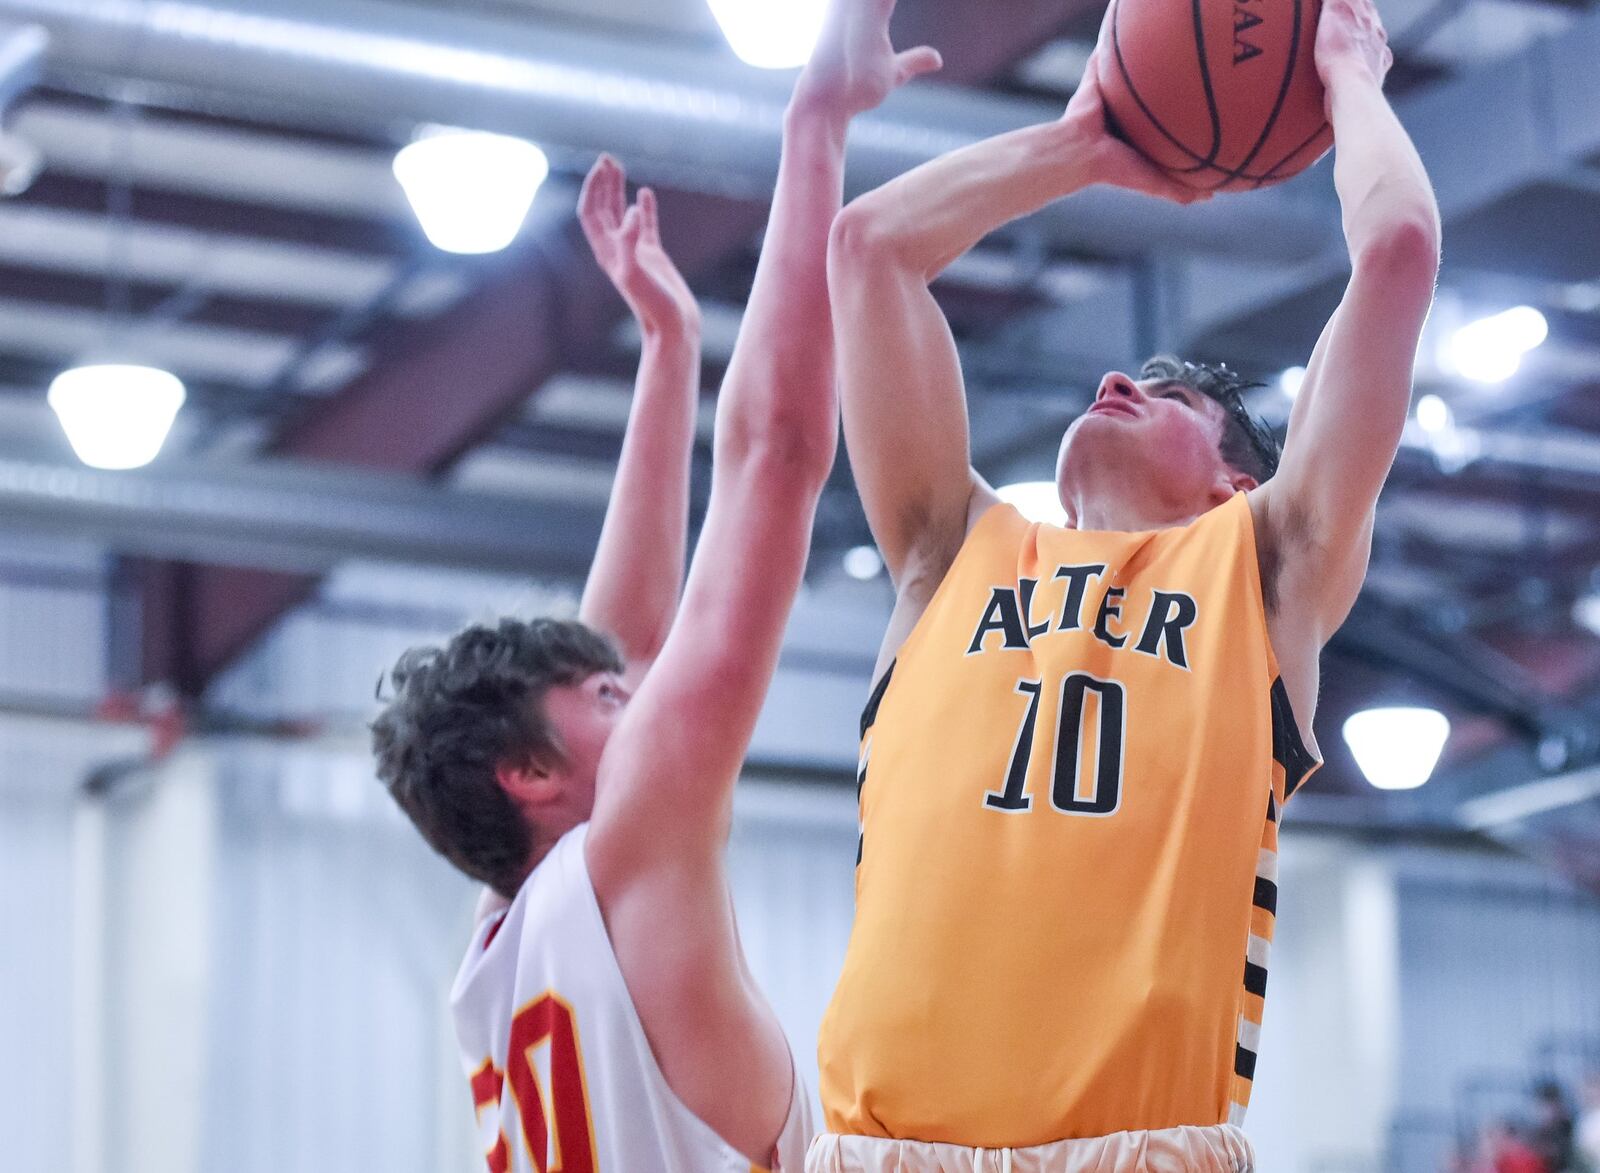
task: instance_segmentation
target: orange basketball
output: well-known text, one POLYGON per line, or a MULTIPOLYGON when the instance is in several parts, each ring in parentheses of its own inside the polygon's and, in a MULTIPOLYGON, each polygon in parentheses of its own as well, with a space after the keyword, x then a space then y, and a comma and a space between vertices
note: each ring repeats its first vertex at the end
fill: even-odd
POLYGON ((1292 177, 1320 158, 1333 143, 1324 112, 1324 90, 1312 57, 1321 0, 1112 0, 1110 43, 1098 64, 1111 129, 1157 166, 1184 184, 1204 190, 1235 191, 1270 185, 1292 177))

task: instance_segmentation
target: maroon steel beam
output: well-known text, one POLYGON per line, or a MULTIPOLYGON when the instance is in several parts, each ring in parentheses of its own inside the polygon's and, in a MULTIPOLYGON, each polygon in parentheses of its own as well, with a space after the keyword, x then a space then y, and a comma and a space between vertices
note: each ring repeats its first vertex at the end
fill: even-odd
POLYGON ((987 0, 983 3, 941 0, 931 3, 904 2, 897 7, 892 27, 896 45, 907 47, 927 42, 939 50, 945 63, 942 75, 946 80, 969 84, 996 79, 1064 32, 1085 29, 1091 37, 1104 4, 1093 0, 1059 0, 1055 4, 1033 0, 987 0))
MULTIPOLYGON (((268 240, 384 257, 410 254, 424 243, 419 228, 407 223, 286 208, 282 206, 225 199, 137 184, 130 189, 129 215, 136 222, 201 230, 215 234, 268 240)), ((33 206, 90 215, 106 215, 110 189, 103 179, 47 171, 23 194, 12 199, 15 206, 33 206)))
MULTIPOLYGON (((326 304, 248 297, 218 292, 208 294, 182 319, 190 323, 300 337, 315 330, 338 311, 326 304)), ((107 282, 104 276, 71 273, 20 265, 0 264, 0 289, 7 298, 102 313, 107 307, 107 282)), ((127 310, 137 316, 147 315, 181 292, 170 284, 135 280, 125 284, 127 310)))
MULTIPOLYGON (((568 364, 568 353, 602 348, 622 308, 598 270, 566 231, 554 248, 523 247, 483 287, 436 320, 419 325, 377 365, 291 423, 269 449, 272 455, 426 474, 440 472, 522 409, 529 395, 568 364)), ((167 624, 175 581, 183 585, 190 632, 185 642, 186 690, 198 691, 289 609, 311 596, 318 579, 245 568, 195 565, 180 579, 134 568, 148 586, 147 609, 155 622, 167 624)), ((765 209, 716 197, 664 192, 661 205, 668 246, 689 273, 759 229, 765 209)), ((147 659, 146 679, 165 679, 161 658, 147 659)))
MULTIPOLYGON (((569 229, 561 248, 524 248, 477 292, 433 323, 414 327, 380 364, 294 422, 271 448, 275 455, 427 474, 441 472, 519 411, 533 392, 577 357, 602 347, 622 308, 569 229)), ((946 54, 945 81, 971 84, 991 79, 1074 22, 1088 19, 1103 6, 1098 0, 1012 0, 979 6, 964 0, 937 0, 902 6, 898 35, 902 44, 926 40, 946 54)), ((198 566, 182 579, 190 631, 185 641, 186 691, 197 692, 291 608, 308 598, 317 579, 235 568, 198 566)), ((766 205, 665 190, 661 216, 669 250, 692 277, 745 247, 766 219, 766 205)), ((173 612, 168 576, 150 572, 146 606, 161 623, 173 612)), ((160 679, 163 664, 156 657, 146 664, 146 679, 160 679)))

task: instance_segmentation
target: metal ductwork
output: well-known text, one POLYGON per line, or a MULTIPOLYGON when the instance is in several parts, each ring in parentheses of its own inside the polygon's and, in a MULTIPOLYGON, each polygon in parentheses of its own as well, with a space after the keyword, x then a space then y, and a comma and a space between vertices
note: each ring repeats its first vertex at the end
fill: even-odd
MULTIPOLYGON (((4 116, 15 99, 37 84, 41 76, 49 35, 37 25, 13 26, 0 21, 0 117, 4 116)), ((42 157, 33 143, 0 129, 0 198, 19 194, 32 184, 42 166, 42 157)))
POLYGON ((16 27, 0 21, 0 113, 4 113, 17 96, 36 84, 40 78, 48 43, 48 34, 39 26, 26 26, 16 27))
POLYGON ((452 491, 398 477, 277 463, 234 469, 199 466, 156 466, 130 472, 106 472, 78 466, 0 457, 0 513, 7 525, 99 541, 121 551, 155 557, 317 574, 353 558, 581 579, 587 570, 604 513, 601 505, 452 491))
MULTIPOLYGON (((104 89, 107 79, 130 78, 211 109, 262 114, 300 121, 334 119, 405 130, 415 123, 434 122, 497 130, 577 153, 611 150, 626 158, 638 175, 666 184, 760 198, 773 184, 790 78, 747 68, 729 57, 615 40, 503 17, 360 0, 313 6, 304 0, 208 3, 167 0, 0 0, 0 18, 38 24, 50 33, 49 75, 58 85, 104 89)), ((1338 245, 1338 216, 1322 200, 1275 190, 1232 196, 1190 209, 1103 188, 1041 213, 1040 225, 1062 247, 1135 255, 1156 248, 1282 261, 1314 255, 1338 245)), ((852 135, 851 181, 857 189, 879 184, 936 155, 987 136, 1060 116, 1056 107, 927 85, 894 95, 883 109, 859 121, 852 135)))

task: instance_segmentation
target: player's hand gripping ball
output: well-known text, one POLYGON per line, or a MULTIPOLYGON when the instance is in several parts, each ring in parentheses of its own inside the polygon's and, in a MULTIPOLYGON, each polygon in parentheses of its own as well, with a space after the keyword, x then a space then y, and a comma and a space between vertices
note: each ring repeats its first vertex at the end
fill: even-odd
POLYGON ((1325 116, 1325 92, 1314 57, 1321 0, 1112 0, 1094 62, 1110 128, 1173 180, 1202 191, 1241 191, 1281 182, 1310 166, 1332 146, 1332 133, 1325 116))

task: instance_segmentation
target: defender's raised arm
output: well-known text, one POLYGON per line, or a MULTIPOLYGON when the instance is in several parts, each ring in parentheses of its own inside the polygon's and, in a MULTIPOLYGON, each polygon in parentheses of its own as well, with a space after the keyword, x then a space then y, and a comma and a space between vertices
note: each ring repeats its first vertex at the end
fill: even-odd
POLYGON ((655 195, 643 188, 632 208, 626 204, 624 168, 604 154, 587 177, 579 203, 580 222, 597 261, 628 305, 641 329, 642 349, 632 405, 608 509, 579 610, 581 621, 614 637, 625 662, 624 684, 634 689, 659 652, 675 616, 684 577, 690 475, 701 369, 700 314, 695 297, 661 244, 655 195))
POLYGON ((794 1066, 780 1027, 743 967, 723 867, 734 786, 776 665, 782 637, 806 562, 815 510, 834 457, 839 429, 826 269, 827 234, 842 200, 845 137, 850 119, 936 59, 926 53, 895 55, 886 34, 893 0, 840 0, 790 103, 771 218, 745 319, 718 405, 711 498, 681 607, 655 665, 619 718, 598 770, 586 859, 623 974, 668 1084, 691 1111, 744 1154, 763 1160, 793 1098, 794 1066))
POLYGON ((731 789, 776 661, 782 634, 806 562, 815 507, 835 454, 838 420, 826 266, 827 234, 842 201, 845 135, 853 116, 878 104, 893 88, 938 62, 929 51, 894 54, 886 33, 893 0, 846 0, 834 6, 817 51, 798 83, 786 116, 782 159, 768 232, 742 328, 719 400, 710 504, 679 615, 652 676, 629 707, 609 751, 597 803, 591 851, 614 836, 638 839, 630 862, 659 852, 680 863, 686 853, 664 850, 680 835, 703 845, 709 859, 721 850, 731 789))

